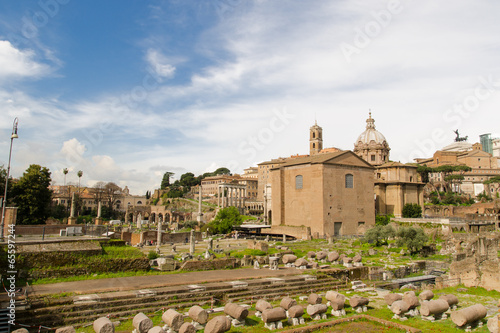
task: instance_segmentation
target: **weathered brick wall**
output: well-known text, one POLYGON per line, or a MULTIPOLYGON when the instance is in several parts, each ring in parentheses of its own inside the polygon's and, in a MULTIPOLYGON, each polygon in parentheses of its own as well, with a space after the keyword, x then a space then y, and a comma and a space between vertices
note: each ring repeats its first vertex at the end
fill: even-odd
MULTIPOLYGON (((128 242, 132 245, 136 245, 142 242, 146 242, 150 241, 156 243, 157 239, 157 231, 146 231, 141 233, 121 232, 121 239, 128 242)), ((184 243, 186 239, 190 240, 190 235, 189 231, 184 233, 162 233, 162 243, 184 243)), ((202 232, 194 232, 195 240, 198 241, 202 241, 202 232)))
POLYGON ((213 270, 232 268, 238 267, 239 260, 236 258, 223 258, 225 259, 207 260, 190 260, 186 262, 181 266, 180 270, 192 271, 213 270))

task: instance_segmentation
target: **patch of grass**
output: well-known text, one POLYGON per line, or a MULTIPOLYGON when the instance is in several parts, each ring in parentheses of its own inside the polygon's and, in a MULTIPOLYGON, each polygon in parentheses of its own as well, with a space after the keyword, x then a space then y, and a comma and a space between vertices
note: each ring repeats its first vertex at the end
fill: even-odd
POLYGON ((243 258, 244 255, 255 256, 265 256, 266 254, 266 252, 260 250, 250 249, 244 249, 246 250, 235 252, 231 252, 231 256, 234 257, 239 258, 243 258))
POLYGON ((100 257, 107 258, 114 258, 131 259, 142 258, 146 256, 137 248, 129 246, 103 246, 103 255, 100 257))

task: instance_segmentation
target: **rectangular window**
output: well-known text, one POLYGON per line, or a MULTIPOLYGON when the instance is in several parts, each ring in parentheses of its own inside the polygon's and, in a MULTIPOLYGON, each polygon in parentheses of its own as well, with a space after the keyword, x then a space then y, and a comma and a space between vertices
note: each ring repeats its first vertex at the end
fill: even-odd
POLYGON ((375 161, 375 155, 371 155, 371 161, 375 161))
POLYGON ((303 176, 301 175, 297 175, 295 178, 295 188, 298 189, 302 189, 303 187, 303 176))
POLYGON ((353 175, 351 174, 346 174, 345 179, 345 188, 353 188, 353 175))

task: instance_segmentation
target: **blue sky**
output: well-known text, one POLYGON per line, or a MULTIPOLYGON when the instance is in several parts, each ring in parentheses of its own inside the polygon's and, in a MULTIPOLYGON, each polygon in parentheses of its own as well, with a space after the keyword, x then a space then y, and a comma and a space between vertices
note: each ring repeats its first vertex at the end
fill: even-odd
POLYGON ((113 181, 137 194, 157 188, 165 171, 174 171, 177 177, 188 171, 198 174, 226 165, 235 173, 270 158, 308 153, 308 130, 316 119, 324 132, 324 146, 352 149, 357 136, 364 130, 369 108, 391 147, 391 160, 407 162, 416 157, 426 157, 452 141, 457 127, 473 144, 483 132, 500 136, 498 107, 500 100, 500 24, 497 19, 500 3, 493 1, 476 2, 459 0, 447 5, 430 1, 315 1, 227 0, 117 1, 40 0, 36 1, 3 1, 0 5, 0 164, 6 164, 13 118, 19 117, 19 139, 14 141, 12 173, 17 178, 32 163, 49 167, 55 184, 63 184, 62 168, 69 167, 68 182, 77 182, 76 170, 84 171, 82 183, 91 186, 98 181, 113 181))

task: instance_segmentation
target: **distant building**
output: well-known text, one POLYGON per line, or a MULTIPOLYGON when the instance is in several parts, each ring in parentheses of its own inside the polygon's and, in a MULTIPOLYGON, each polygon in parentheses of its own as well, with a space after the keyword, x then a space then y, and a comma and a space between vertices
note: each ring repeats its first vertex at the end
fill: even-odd
MULTIPOLYGON (((461 172, 465 179, 457 184, 453 190, 465 194, 476 196, 485 191, 484 181, 488 180, 493 177, 500 175, 499 158, 483 150, 480 143, 471 144, 467 142, 455 142, 435 152, 432 158, 422 159, 416 159, 420 165, 426 165, 433 168, 445 165, 457 166, 462 165, 469 166, 472 170, 468 172, 461 172)), ((429 175, 429 179, 437 189, 442 190, 446 184, 443 173, 433 173, 429 175)), ((492 151, 495 151, 494 139, 492 141, 492 151)))

